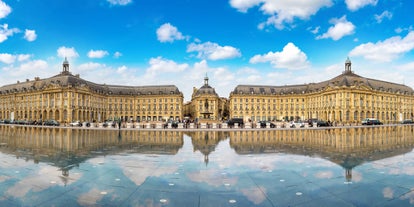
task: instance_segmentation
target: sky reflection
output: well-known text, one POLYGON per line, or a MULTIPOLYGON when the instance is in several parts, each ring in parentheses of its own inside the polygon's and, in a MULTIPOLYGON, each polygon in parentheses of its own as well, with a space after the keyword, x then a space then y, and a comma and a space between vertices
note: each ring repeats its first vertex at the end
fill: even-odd
POLYGON ((11 127, 0 125, 0 158, 3 163, 0 167, 0 206, 8 205, 23 206, 61 206, 193 206, 199 204, 203 206, 230 206, 234 204, 245 206, 316 206, 321 204, 366 206, 374 205, 405 206, 414 204, 414 177, 414 139, 412 126, 389 126, 370 128, 316 130, 226 131, 213 132, 147 131, 134 130, 117 132, 109 130, 82 130, 63 128, 43 128, 11 127), (32 135, 28 139, 24 132, 32 135))

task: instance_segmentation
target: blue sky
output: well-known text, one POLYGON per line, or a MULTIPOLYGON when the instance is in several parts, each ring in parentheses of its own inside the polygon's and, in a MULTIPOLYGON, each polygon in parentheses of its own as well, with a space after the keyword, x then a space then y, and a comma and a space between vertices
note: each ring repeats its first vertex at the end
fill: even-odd
POLYGON ((66 1, 46 0, 39 1, 18 0, 0 0, 0 86, 36 77, 45 78, 58 74, 65 56, 70 62, 71 72, 96 83, 131 85, 146 85, 175 84, 184 94, 185 101, 191 99, 192 87, 202 87, 205 74, 209 77, 211 86, 215 87, 218 94, 225 97, 239 84, 274 85, 300 84, 323 81, 338 75, 343 71, 346 58, 351 57, 353 72, 366 77, 404 84, 414 88, 414 47, 413 14, 414 2, 407 0, 205 0, 77 0, 66 1))

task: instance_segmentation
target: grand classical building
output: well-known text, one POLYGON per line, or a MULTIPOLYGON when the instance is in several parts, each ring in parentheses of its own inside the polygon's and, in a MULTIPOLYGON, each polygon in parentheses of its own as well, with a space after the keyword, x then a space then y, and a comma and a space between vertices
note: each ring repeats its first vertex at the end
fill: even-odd
POLYGON ((386 123, 393 123, 405 119, 412 119, 414 114, 414 93, 413 89, 405 85, 367 78, 355 74, 351 69, 351 62, 348 57, 345 63, 345 69, 342 74, 329 80, 317 83, 304 84, 300 85, 274 86, 248 85, 238 85, 230 94, 230 117, 238 117, 247 120, 257 121, 262 120, 303 120, 315 118, 345 123, 359 123, 362 119, 370 117, 377 118, 386 123))
POLYGON ((175 119, 182 119, 183 103, 183 95, 176 86, 172 85, 144 86, 127 86, 100 84, 87 81, 83 79, 78 75, 73 75, 69 70, 69 62, 65 59, 62 72, 50 78, 42 79, 37 77, 33 80, 28 80, 0 87, 0 119, 29 120, 42 120, 53 119, 63 122, 69 122, 77 120, 84 121, 102 121, 108 119, 121 119, 129 121, 161 121, 172 118, 175 119))
POLYGON ((185 107, 185 115, 193 119, 201 121, 216 121, 221 120, 228 115, 228 107, 227 109, 228 104, 227 99, 219 97, 214 88, 209 85, 207 74, 204 79, 204 85, 198 89, 194 87, 191 99, 191 102, 185 104, 184 109, 185 107))

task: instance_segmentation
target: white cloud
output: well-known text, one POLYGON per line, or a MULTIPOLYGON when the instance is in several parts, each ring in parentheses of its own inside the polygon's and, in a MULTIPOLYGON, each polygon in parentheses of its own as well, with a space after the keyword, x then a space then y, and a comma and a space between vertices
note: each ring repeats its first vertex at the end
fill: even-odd
POLYGON ((320 26, 318 26, 314 28, 310 27, 306 30, 310 31, 312 34, 318 34, 320 29, 320 26))
POLYGON ((192 43, 187 46, 187 52, 198 52, 197 57, 200 58, 206 58, 212 60, 228 59, 238 57, 242 56, 241 55, 240 50, 231 46, 221 46, 216 43, 208 42, 205 43, 199 43, 201 44, 192 43))
POLYGON ((345 0, 345 2, 347 6, 348 9, 352 11, 355 11, 368 5, 372 5, 375 6, 378 2, 378 0, 345 0))
POLYGON ((297 47, 292 43, 288 43, 283 49, 281 52, 268 52, 267 54, 261 55, 256 55, 250 59, 250 63, 254 63, 253 64, 257 63, 270 62, 274 68, 298 69, 300 69, 309 68, 309 63, 306 54, 303 52, 297 47))
POLYGON ((31 42, 35 40, 36 40, 37 36, 36 32, 34 31, 36 30, 31 30, 27 29, 26 28, 24 37, 27 41, 31 42))
POLYGON ((117 73, 122 74, 124 74, 127 70, 128 68, 124 65, 122 66, 117 68, 117 73))
POLYGON ((0 0, 0 19, 6 17, 7 15, 11 13, 11 8, 4 2, 0 0))
POLYGON ((149 62, 150 66, 147 70, 147 74, 152 76, 157 74, 166 73, 174 73, 181 72, 187 69, 190 66, 187 64, 178 64, 175 62, 171 60, 163 59, 162 57, 158 57, 156 58, 151 58, 149 62))
POLYGON ((6 64, 11 64, 15 62, 16 58, 16 56, 9 54, 5 53, 1 53, 0 56, 0 62, 2 62, 6 64))
POLYGON ((88 55, 89 58, 102 58, 110 53, 106 52, 108 51, 100 50, 90 50, 87 55, 88 55))
POLYGON ((252 7, 256 6, 263 2, 263 0, 230 0, 230 5, 234 8, 241 12, 247 12, 248 9, 252 7))
POLYGON ((20 54, 17 56, 17 60, 21 62, 25 61, 30 59, 31 55, 27 54, 20 54))
POLYGON ((408 26, 410 27, 403 28, 399 27, 395 29, 395 32, 399 34, 400 33, 404 32, 405 31, 413 31, 413 26, 408 26))
POLYGON ((107 65, 98 63, 92 62, 87 62, 89 63, 85 63, 78 66, 77 69, 79 71, 93 71, 99 69, 106 68, 106 66, 107 65))
POLYGON ((347 21, 346 17, 345 15, 340 18, 341 19, 334 18, 330 20, 330 24, 335 24, 329 28, 327 32, 323 34, 316 37, 316 39, 324 39, 331 38, 336 41, 337 40, 338 40, 345 36, 353 34, 355 30, 355 27, 351 22, 347 21))
POLYGON ((391 19, 393 15, 392 13, 388 11, 385 11, 379 15, 375 14, 374 17, 376 19, 377 23, 380 23, 386 18, 390 20, 391 19))
POLYGON ((15 28, 10 29, 8 28, 8 24, 2 24, 4 25, 0 25, 0 43, 1 43, 8 39, 9 36, 11 36, 16 33, 20 32, 19 29, 15 28))
POLYGON ((124 6, 129 4, 132 3, 132 0, 107 0, 107 2, 108 2, 112 5, 117 5, 124 6))
MULTIPOLYGON (((35 76, 47 75, 51 75, 52 74, 47 71, 49 68, 47 62, 43 60, 35 60, 31 61, 25 62, 17 66, 10 65, 9 67, 4 67, 2 68, 7 75, 4 77, 8 77, 9 82, 10 81, 10 77, 14 77, 22 79, 26 79, 28 74, 35 74, 35 76)), ((12 81, 16 81, 14 78, 12 81)))
POLYGON ((379 41, 376 43, 369 42, 358 46, 351 50, 349 54, 351 56, 361 56, 369 60, 373 60, 383 62, 388 62, 393 60, 397 58, 397 57, 414 49, 414 31, 410 31, 406 37, 402 38, 399 36, 395 36, 387 39, 383 41, 379 41))
POLYGON ((67 48, 69 47, 62 46, 58 48, 57 53, 58 57, 63 58, 74 58, 79 57, 79 55, 73 47, 67 48))
POLYGON ((260 10, 264 15, 269 16, 266 22, 260 24, 258 29, 262 29, 266 26, 272 25, 279 29, 284 29, 286 24, 292 24, 295 18, 306 20, 311 16, 317 13, 321 8, 325 7, 329 7, 333 4, 331 0, 305 0, 307 1, 299 0, 256 0, 231 0, 230 3, 231 6, 239 11, 243 12, 247 12, 248 9, 256 6, 260 6, 260 10))
POLYGON ((397 66, 396 68, 399 70, 406 72, 410 71, 414 71, 414 62, 408 62, 410 63, 406 63, 402 65, 397 66))
POLYGON ((16 60, 16 59, 20 62, 26 61, 30 59, 31 55, 27 54, 12 55, 12 54, 5 53, 1 53, 0 56, 0 62, 2 62, 6 64, 11 64, 15 62, 16 60))
POLYGON ((158 28, 156 32, 157 36, 157 39, 161 42, 172 42, 175 40, 181 40, 185 38, 182 34, 183 33, 179 32, 177 28, 169 23, 165 23, 158 28))
POLYGON ((122 53, 121 53, 117 51, 117 52, 114 53, 114 58, 118 58, 122 56, 122 53))

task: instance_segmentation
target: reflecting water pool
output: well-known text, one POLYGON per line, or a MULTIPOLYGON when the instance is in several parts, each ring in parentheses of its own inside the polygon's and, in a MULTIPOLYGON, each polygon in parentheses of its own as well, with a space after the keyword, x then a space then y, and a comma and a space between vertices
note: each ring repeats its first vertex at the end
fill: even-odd
POLYGON ((407 206, 414 205, 414 126, 392 126, 357 128, 308 129, 294 130, 204 131, 184 132, 180 131, 104 130, 60 128, 46 128, 0 125, 0 206, 186 206, 192 207, 203 206, 342 206, 407 206))

